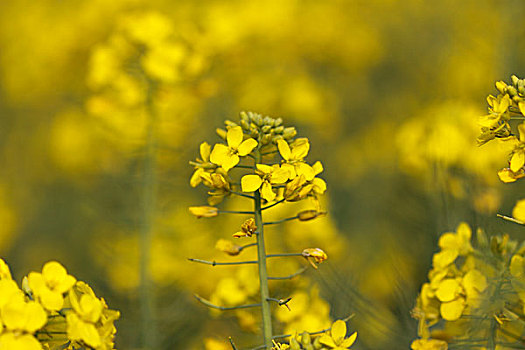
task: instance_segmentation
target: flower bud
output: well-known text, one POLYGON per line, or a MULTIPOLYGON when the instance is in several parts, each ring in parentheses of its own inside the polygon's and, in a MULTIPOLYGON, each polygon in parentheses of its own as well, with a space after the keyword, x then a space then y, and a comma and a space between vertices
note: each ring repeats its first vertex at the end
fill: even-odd
POLYGON ((218 129, 217 127, 216 132, 220 138, 224 139, 225 140, 226 140, 227 132, 226 130, 219 128, 218 129))
POLYGON ((297 132, 294 127, 288 127, 283 130, 283 138, 287 140, 289 140, 296 136, 297 134, 297 132))
POLYGON ((239 238, 244 237, 251 237, 255 232, 257 228, 255 224, 255 222, 254 218, 248 218, 241 226, 241 231, 239 231, 233 234, 233 237, 239 238))
POLYGON ((238 255, 242 251, 241 246, 237 245, 232 242, 228 240, 223 239, 219 239, 216 244, 215 248, 229 255, 234 256, 238 255))
POLYGON ((216 216, 220 213, 219 212, 218 208, 209 206, 192 206, 194 207, 189 207, 189 209, 190 213, 194 215, 198 218, 205 217, 212 217, 216 216))
POLYGON ((517 76, 513 75, 511 77, 512 82, 514 86, 517 86, 519 79, 517 76))
POLYGON ((284 129, 284 127, 282 126, 277 126, 279 127, 275 127, 273 130, 275 134, 279 134, 283 133, 284 129))
POLYGON ((261 129, 263 133, 269 133, 272 128, 270 125, 264 125, 261 129))
POLYGON ((326 212, 322 212, 315 210, 306 210, 299 212, 297 216, 300 221, 307 221, 312 220, 318 217, 325 216, 326 214, 326 212))
POLYGON ((507 86, 503 81, 499 81, 497 82, 496 83, 496 87, 498 91, 501 91, 499 92, 503 94, 505 93, 505 89, 507 86))
POLYGON ((274 123, 274 119, 268 116, 265 116, 263 119, 263 124, 266 126, 273 127, 274 123))

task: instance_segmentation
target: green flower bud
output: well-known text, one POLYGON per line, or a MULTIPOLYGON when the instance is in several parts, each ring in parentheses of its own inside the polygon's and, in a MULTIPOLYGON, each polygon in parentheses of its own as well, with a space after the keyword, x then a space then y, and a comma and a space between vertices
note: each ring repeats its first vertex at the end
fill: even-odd
POLYGON ((265 134, 262 138, 261 143, 264 145, 270 144, 272 141, 272 135, 270 134, 265 134))
POLYGON ((290 339, 290 348, 293 350, 301 350, 301 346, 297 340, 292 336, 290 339))
POLYGON ((288 127, 283 130, 283 138, 287 140, 289 140, 293 138, 297 135, 297 132, 294 127, 288 127))
POLYGON ((495 83, 497 90, 501 92, 500 93, 504 94, 505 93, 505 89, 507 86, 503 81, 499 81, 495 83))
POLYGON ((274 133, 279 134, 283 133, 284 129, 284 127, 283 126, 279 126, 277 127, 276 127, 273 129, 274 133))
POLYGON ((246 112, 242 111, 240 114, 241 121, 244 121, 249 124, 250 120, 250 119, 246 112))
POLYGON ((310 345, 311 345, 311 337, 309 333, 307 332, 303 332, 301 335, 301 343, 303 346, 310 345))
POLYGON ((226 139, 227 131, 223 129, 219 128, 218 129, 217 127, 216 132, 218 135, 220 137, 225 140, 226 139))
POLYGON ((240 122, 241 127, 245 130, 249 130, 250 128, 249 122, 246 120, 242 119, 240 122))
POLYGON ((270 126, 271 128, 274 124, 274 119, 268 116, 265 116, 263 119, 263 124, 266 126, 270 126))
POLYGON ((263 133, 268 133, 271 131, 272 127, 269 125, 264 125, 261 129, 263 133))
POLYGON ((224 122, 227 128, 230 128, 238 126, 238 124, 234 122, 229 120, 225 120, 225 122, 224 122))
POLYGON ((517 91, 515 87, 513 86, 507 86, 507 91, 510 96, 513 97, 517 95, 517 91))
POLYGON ((276 118, 274 122, 274 126, 277 127, 281 125, 283 121, 282 118, 276 118))

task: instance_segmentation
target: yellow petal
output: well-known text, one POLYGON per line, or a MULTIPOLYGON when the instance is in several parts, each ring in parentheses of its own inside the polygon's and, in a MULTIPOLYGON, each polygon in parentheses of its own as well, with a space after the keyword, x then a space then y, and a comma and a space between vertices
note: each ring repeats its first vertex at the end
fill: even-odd
POLYGON ((199 168, 195 170, 190 179, 190 186, 194 188, 195 187, 199 185, 202 181, 201 176, 201 174, 204 170, 201 168, 199 168))
POLYGON ((271 183, 277 184, 281 184, 286 182, 288 180, 289 176, 289 171, 285 168, 279 168, 272 173, 271 179, 271 183))
POLYGON ((261 197, 269 202, 271 202, 275 199, 276 195, 273 191, 272 186, 267 182, 263 182, 262 186, 261 187, 261 197))
POLYGON ((326 182, 322 179, 317 177, 313 179, 312 184, 314 185, 314 189, 317 194, 322 194, 326 191, 327 187, 326 182))
POLYGON ((208 163, 210 155, 211 147, 207 142, 203 142, 200 146, 200 150, 201 160, 208 163))
POLYGON ((522 123, 518 125, 519 134, 519 138, 521 142, 525 142, 525 123, 522 123))
POLYGON ((273 172, 274 168, 271 166, 263 164, 256 164, 256 169, 265 174, 269 174, 273 172))
POLYGON ((341 320, 338 320, 333 323, 331 330, 331 334, 336 344, 340 344, 346 335, 346 331, 347 331, 345 322, 341 320))
POLYGON ((517 201, 515 206, 514 207, 512 212, 512 216, 516 219, 520 221, 525 222, 525 199, 522 199, 517 201))
POLYGON ((438 288, 436 292, 436 296, 440 301, 445 302, 453 301, 460 290, 460 287, 458 282, 454 279, 448 278, 449 279, 445 279, 440 283, 438 288))
POLYGON ((240 160, 238 155, 234 154, 229 154, 224 160, 221 165, 221 166, 226 172, 230 170, 232 168, 239 163, 240 160))
MULTIPOLYGON (((498 172, 498 176, 501 181, 505 183, 509 183, 514 182, 519 178, 508 168, 504 168, 499 171, 498 172)), ((524 176, 519 176, 522 177, 524 176)))
POLYGON ((320 343, 322 344, 330 347, 333 348, 337 347, 337 346, 334 341, 329 335, 325 334, 323 334, 320 339, 320 343))
POLYGON ((525 152, 522 150, 516 150, 511 159, 510 166, 511 171, 515 172, 515 173, 519 171, 523 166, 525 163, 525 152))
POLYGON ((292 165, 287 163, 285 163, 281 165, 281 169, 286 170, 288 173, 288 178, 290 179, 294 179, 297 175, 295 169, 296 168, 292 165))
POLYGON ((443 318, 444 319, 448 321, 454 321, 460 318, 465 306, 465 302, 463 298, 458 298, 458 299, 450 302, 442 303, 440 307, 440 312, 443 318))
POLYGON ((322 163, 320 161, 316 161, 313 165, 312 167, 314 171, 315 175, 317 175, 324 171, 322 163))
POLYGON ((520 111, 525 117, 525 103, 523 102, 519 102, 518 105, 520 111))
POLYGON ((341 343, 340 347, 344 348, 342 349, 347 349, 353 345, 356 340, 357 336, 357 332, 355 332, 347 338, 341 343))
POLYGON ((241 143, 238 148, 238 154, 241 156, 245 156, 252 152, 252 150, 256 147, 258 143, 255 139, 251 138, 249 138, 241 143))
MULTIPOLYGON (((477 292, 482 292, 486 289, 487 285, 487 280, 485 276, 478 270, 472 269, 465 274, 462 281, 464 287, 467 295, 476 293, 477 292)), ((512 267, 511 270, 512 273, 512 267)))
POLYGON ((310 181, 314 179, 315 175, 314 169, 309 165, 301 162, 296 167, 296 168, 297 175, 304 175, 305 179, 308 181, 310 181))
POLYGON ((292 158, 295 160, 301 160, 305 157, 307 156, 310 146, 307 138, 300 138, 295 141, 292 146, 292 158))
POLYGON ((241 187, 243 192, 251 192, 255 191, 259 189, 262 183, 262 180, 258 175, 250 174, 242 177, 241 182, 241 187))
POLYGON ((278 141, 277 139, 277 144, 279 152, 280 153, 282 158, 287 161, 290 160, 291 152, 290 148, 288 144, 285 140, 281 139, 279 139, 278 141))
POLYGON ((458 251, 456 250, 447 249, 437 253, 433 255, 433 266, 437 269, 442 269, 446 267, 456 260, 455 259, 458 257, 458 251))
POLYGON ((243 139, 243 132, 241 127, 239 126, 235 126, 237 127, 230 128, 227 133, 227 142, 229 147, 233 149, 237 149, 241 143, 243 139))
POLYGON ((210 155, 210 161, 215 164, 220 165, 225 161, 230 153, 230 150, 227 146, 223 144, 216 144, 213 149, 210 155))

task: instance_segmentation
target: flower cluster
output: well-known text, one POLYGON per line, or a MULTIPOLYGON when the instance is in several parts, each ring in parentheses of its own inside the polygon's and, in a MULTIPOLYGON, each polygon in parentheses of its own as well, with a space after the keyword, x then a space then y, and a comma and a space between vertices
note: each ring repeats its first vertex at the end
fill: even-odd
POLYGON ((357 331, 346 337, 347 331, 346 323, 342 320, 338 320, 333 323, 330 329, 321 335, 312 339, 312 336, 307 331, 299 335, 297 333, 291 337, 288 344, 282 344, 274 341, 274 346, 271 350, 299 350, 303 349, 324 350, 339 350, 350 349, 355 342, 357 337, 357 331))
MULTIPOLYGON (((262 310, 264 345, 268 349, 272 344, 272 324, 271 305, 278 306, 276 317, 288 330, 316 326, 306 330, 314 332, 330 323, 329 306, 316 294, 313 299, 303 292, 297 292, 287 297, 271 298, 268 283, 269 279, 288 280, 304 272, 307 266, 288 276, 269 277, 266 260, 270 258, 291 257, 303 257, 315 268, 329 257, 321 248, 304 248, 301 252, 265 254, 264 227, 295 220, 301 222, 313 220, 324 216, 326 212, 320 209, 319 198, 326 190, 326 182, 317 176, 324 170, 320 161, 310 164, 306 160, 310 146, 308 138, 297 138, 295 127, 285 127, 281 118, 273 118, 250 112, 241 112, 239 122, 225 121, 226 130, 218 129, 217 133, 225 142, 212 145, 205 142, 200 145, 200 157, 189 163, 195 168, 190 180, 192 188, 202 184, 208 188, 208 206, 189 207, 190 212, 199 218, 216 216, 222 213, 250 215, 240 223, 240 229, 232 234, 233 238, 257 241, 241 245, 222 238, 217 243, 216 248, 231 256, 237 256, 247 247, 257 248, 257 261, 221 262, 193 259, 189 260, 214 266, 225 265, 258 264, 258 277, 250 268, 238 268, 238 276, 222 278, 209 301, 197 296, 198 300, 212 308, 222 310, 233 310, 242 328, 249 331, 257 331, 256 318, 246 309, 260 306, 262 310), (278 205, 282 208, 288 202, 295 202, 307 199, 313 200, 314 208, 305 208, 293 216, 273 221, 263 221, 263 212, 278 205), (250 210, 235 211, 216 208, 228 195, 251 199, 254 203, 250 210)), ((348 348, 355 339, 344 340, 346 330, 337 323, 333 334, 316 340, 318 345, 336 349, 348 348)), ((296 348, 295 344, 289 343, 292 349, 296 348)), ((276 345, 285 349, 287 345, 276 345)))
POLYGON ((419 334, 421 338, 412 342, 412 349, 447 349, 447 343, 454 344, 473 345, 473 338, 478 346, 489 346, 491 344, 510 344, 517 341, 514 331, 521 326, 521 319, 525 304, 525 280, 523 258, 525 248, 518 246, 518 242, 510 240, 508 235, 487 237, 483 231, 478 230, 474 247, 471 242, 471 228, 466 224, 461 222, 456 232, 446 233, 441 236, 438 243, 441 249, 433 258, 433 268, 429 273, 429 282, 423 284, 416 306, 413 311, 413 316, 419 320, 419 334))
POLYGON ((478 138, 478 143, 481 145, 493 139, 497 138, 513 146, 509 162, 509 167, 503 169, 497 172, 502 182, 513 182, 520 178, 525 177, 525 124, 523 121, 517 125, 517 132, 512 128, 510 123, 511 119, 516 119, 523 120, 525 113, 525 80, 520 79, 514 75, 511 78, 511 84, 507 84, 501 80, 496 83, 496 87, 499 93, 496 97, 489 95, 487 98, 489 114, 484 116, 480 117, 479 122, 481 129, 481 133, 478 138))
POLYGON ((114 349, 113 339, 116 332, 114 321, 119 318, 119 311, 110 310, 103 299, 99 299, 88 285, 68 274, 65 268, 55 260, 45 264, 41 272, 31 272, 23 281, 21 288, 13 281, 7 264, 0 258, 0 349, 43 350, 86 348, 98 350, 109 350, 114 349))

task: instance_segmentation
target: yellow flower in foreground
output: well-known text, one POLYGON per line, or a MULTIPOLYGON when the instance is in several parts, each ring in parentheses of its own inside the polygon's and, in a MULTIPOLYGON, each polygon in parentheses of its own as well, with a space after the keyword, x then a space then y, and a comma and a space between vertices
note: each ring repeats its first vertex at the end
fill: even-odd
POLYGON ((0 335, 0 349, 4 349, 29 350, 43 350, 42 346, 38 340, 32 335, 28 334, 15 334, 10 332, 6 332, 0 335))
POLYGON ((211 217, 217 216, 219 212, 218 208, 209 206, 191 206, 193 207, 189 207, 189 209, 190 213, 196 216, 197 218, 206 217, 206 218, 211 217))
POLYGON ((321 336, 320 341, 322 344, 327 346, 332 349, 338 350, 349 349, 354 343, 357 337, 357 332, 355 332, 347 338, 345 338, 347 329, 346 328, 346 324, 343 320, 338 320, 334 322, 329 333, 330 334, 326 333, 321 336))
POLYGON ((22 332, 33 333, 43 327, 47 321, 47 315, 41 305, 33 301, 26 302, 21 294, 18 295, 10 299, 1 309, 2 322, 8 330, 22 332))
POLYGON ((418 340, 413 341, 411 345, 411 349, 414 350, 446 350, 448 349, 448 345, 445 341, 441 340, 433 339, 416 339, 418 340))
POLYGON ((200 146, 200 154, 201 158, 197 158, 196 162, 190 162, 191 165, 194 165, 195 170, 191 177, 190 182, 191 187, 195 187, 199 185, 202 181, 201 174, 205 173, 207 169, 209 172, 217 167, 210 162, 211 146, 207 142, 203 142, 200 146))
POLYGON ((70 313, 66 315, 67 327, 67 332, 68 338, 74 341, 81 341, 90 346, 94 348, 101 346, 101 339, 99 334, 94 324, 84 321, 75 313, 70 313))
POLYGON ((64 301, 63 294, 69 291, 70 288, 75 284, 76 280, 73 276, 67 274, 66 269, 59 263, 55 261, 52 261, 45 264, 41 272, 43 273, 31 272, 28 277, 28 283, 35 296, 47 310, 56 311, 60 310, 63 306, 64 301))
POLYGON ((210 156, 211 162, 220 166, 226 171, 232 168, 239 163, 240 159, 239 156, 247 156, 258 144, 256 140, 252 138, 243 141, 243 132, 241 126, 235 126, 237 127, 230 128, 227 133, 226 138, 228 146, 221 144, 216 144, 213 149, 210 156))
POLYGON ((243 176, 241 180, 241 187, 243 192, 253 192, 260 189, 261 197, 269 202, 273 201, 275 199, 276 195, 272 188, 272 184, 283 184, 288 180, 289 174, 288 170, 282 168, 278 165, 271 166, 262 164, 257 164, 256 174, 251 174, 243 176))
POLYGON ((302 160, 307 156, 309 149, 309 142, 307 138, 298 138, 290 145, 285 140, 281 139, 277 140, 278 151, 285 162, 280 166, 289 172, 289 179, 293 179, 297 176, 304 175, 307 181, 311 181, 315 176, 314 169, 302 160))
POLYGON ((5 262, 4 260, 0 259, 0 279, 12 279, 10 271, 8 266, 5 262))

